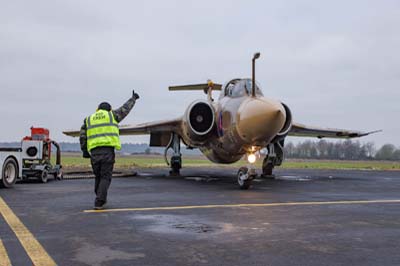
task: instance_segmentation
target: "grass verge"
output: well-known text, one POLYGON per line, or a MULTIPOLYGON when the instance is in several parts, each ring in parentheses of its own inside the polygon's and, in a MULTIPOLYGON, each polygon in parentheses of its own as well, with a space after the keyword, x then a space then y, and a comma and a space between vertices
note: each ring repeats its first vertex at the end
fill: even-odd
MULTIPOLYGON (((400 162, 378 161, 352 161, 330 160, 286 160, 280 168, 287 169, 340 169, 363 170, 400 170, 400 162)), ((130 156, 117 156, 115 167, 121 169, 136 168, 134 167, 145 168, 167 167, 162 155, 132 155, 130 156)), ((241 166, 248 164, 244 159, 236 163, 229 165, 214 164, 202 156, 183 156, 183 167, 219 167, 238 168, 241 166)), ((64 170, 71 171, 79 169, 82 170, 90 170, 91 168, 89 159, 84 159, 78 154, 69 154, 67 153, 62 155, 62 163, 64 170)), ((262 160, 258 160, 256 167, 261 169, 262 160)))

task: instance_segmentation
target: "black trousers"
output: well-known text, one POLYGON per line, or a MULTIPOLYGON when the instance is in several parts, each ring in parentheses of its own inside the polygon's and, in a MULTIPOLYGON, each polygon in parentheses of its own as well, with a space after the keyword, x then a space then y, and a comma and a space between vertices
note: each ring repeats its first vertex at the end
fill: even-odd
POLYGON ((111 183, 113 170, 115 161, 115 152, 113 147, 98 147, 91 150, 91 163, 92 167, 95 177, 95 185, 94 190, 96 197, 95 204, 104 204, 107 200, 108 189, 109 189, 111 183))

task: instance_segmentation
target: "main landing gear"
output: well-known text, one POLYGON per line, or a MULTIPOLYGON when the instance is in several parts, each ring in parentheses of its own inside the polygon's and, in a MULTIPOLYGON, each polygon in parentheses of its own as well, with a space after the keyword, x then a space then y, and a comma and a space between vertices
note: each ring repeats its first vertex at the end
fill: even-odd
POLYGON ((283 146, 284 148, 284 140, 282 140, 275 143, 270 144, 267 146, 268 152, 266 156, 263 161, 262 168, 262 177, 269 179, 274 179, 275 177, 273 174, 273 170, 275 166, 279 166, 282 164, 284 157, 283 146))
POLYGON ((165 151, 165 159, 167 164, 171 167, 170 174, 172 176, 176 176, 180 175, 180 170, 182 167, 182 155, 180 151, 180 138, 177 134, 173 133, 172 134, 171 140, 165 151), (167 152, 169 149, 173 149, 173 154, 170 160, 170 162, 168 162, 167 156, 167 152))

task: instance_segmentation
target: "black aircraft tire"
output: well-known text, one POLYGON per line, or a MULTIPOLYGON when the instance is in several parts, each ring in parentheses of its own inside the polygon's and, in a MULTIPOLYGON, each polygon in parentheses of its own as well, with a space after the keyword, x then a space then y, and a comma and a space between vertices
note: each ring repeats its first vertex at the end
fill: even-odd
POLYGON ((249 169, 246 167, 241 167, 238 171, 237 177, 239 188, 243 190, 246 190, 250 188, 252 184, 252 180, 253 179, 249 178, 246 180, 242 180, 241 177, 242 175, 246 175, 248 173, 249 169))
POLYGON ((263 164, 262 172, 263 176, 273 176, 273 172, 274 166, 272 163, 268 163, 265 165, 263 164))
POLYGON ((173 176, 179 176, 180 174, 180 170, 182 167, 182 162, 181 157, 172 157, 171 160, 171 166, 170 175, 173 176))
POLYGON ((1 187, 7 188, 11 188, 15 183, 18 177, 18 165, 14 158, 9 158, 7 159, 6 159, 3 165, 2 174, 2 178, 0 183, 1 187))
POLYGON ((181 166, 179 165, 173 165, 172 167, 172 171, 178 173, 180 172, 181 166))
POLYGON ((169 171, 171 177, 172 176, 179 176, 180 174, 180 168, 182 167, 175 166, 177 167, 172 166, 170 172, 169 171))

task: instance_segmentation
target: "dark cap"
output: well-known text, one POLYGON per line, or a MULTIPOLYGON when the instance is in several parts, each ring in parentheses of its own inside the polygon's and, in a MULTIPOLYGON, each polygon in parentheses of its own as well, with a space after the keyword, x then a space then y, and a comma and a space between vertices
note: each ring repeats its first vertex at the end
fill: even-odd
POLYGON ((103 102, 99 104, 98 109, 100 110, 111 111, 112 107, 111 106, 108 102, 103 102))

